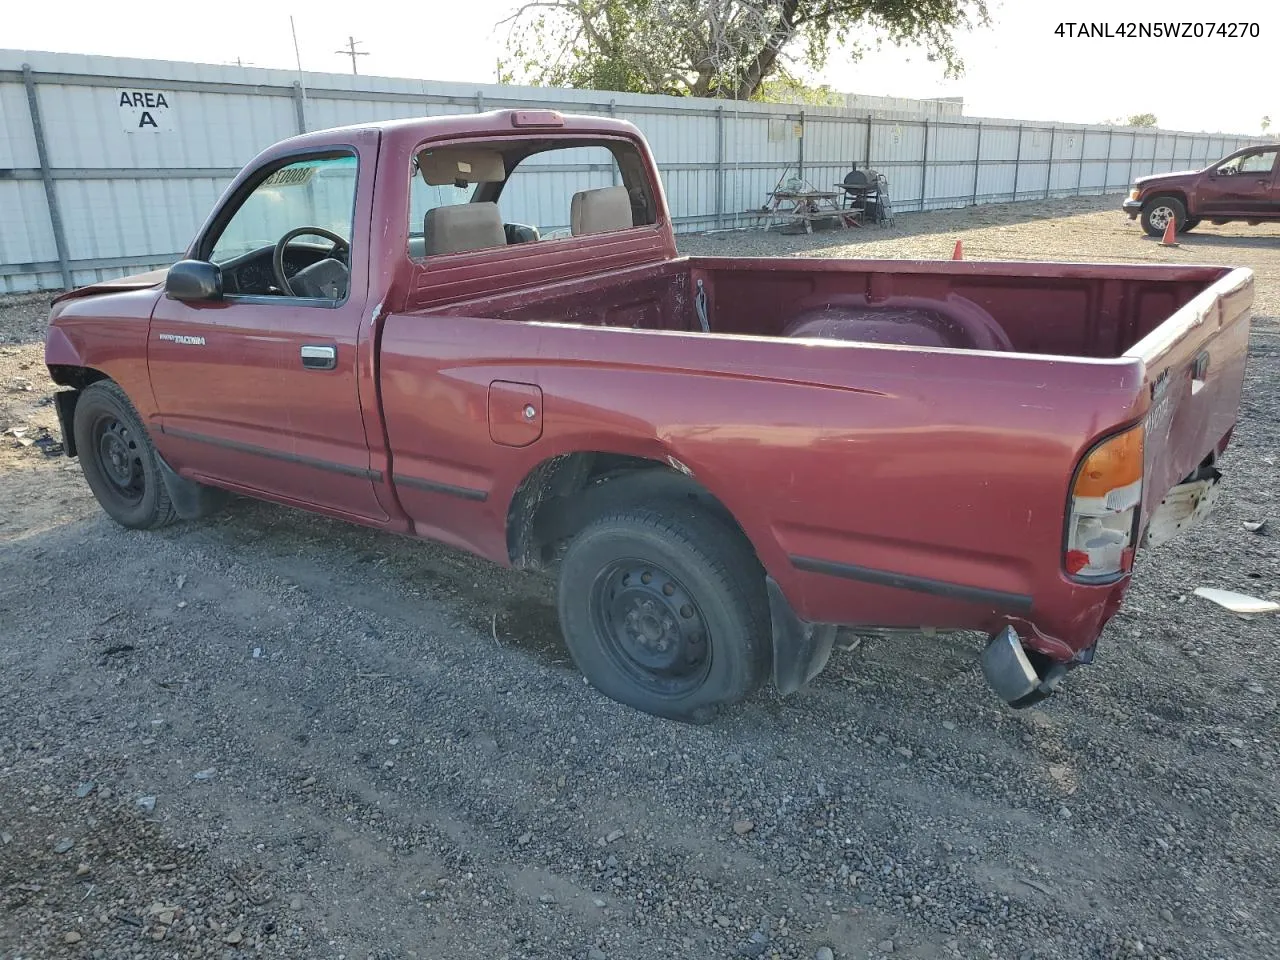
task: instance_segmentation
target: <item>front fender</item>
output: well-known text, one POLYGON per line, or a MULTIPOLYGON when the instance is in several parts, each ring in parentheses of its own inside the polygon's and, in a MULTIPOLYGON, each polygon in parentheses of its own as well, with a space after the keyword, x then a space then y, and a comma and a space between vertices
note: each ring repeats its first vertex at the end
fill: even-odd
POLYGON ((45 360, 55 384, 82 388, 90 382, 106 377, 117 383, 126 393, 145 423, 150 423, 156 412, 147 363, 147 339, 151 313, 160 294, 155 289, 125 289, 119 292, 102 292, 61 301, 54 306, 45 343, 45 360))
POLYGON ((67 381, 59 376, 66 377, 55 368, 62 367, 73 367, 80 368, 85 366, 80 351, 60 326, 51 325, 46 336, 45 361, 55 382, 67 386, 67 381))

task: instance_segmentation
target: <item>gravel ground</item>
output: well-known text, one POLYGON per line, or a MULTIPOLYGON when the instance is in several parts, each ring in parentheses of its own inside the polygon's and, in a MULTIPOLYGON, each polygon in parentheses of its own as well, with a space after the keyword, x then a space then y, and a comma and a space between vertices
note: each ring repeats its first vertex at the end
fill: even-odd
POLYGON ((1195 535, 1145 554, 1124 613, 1107 630, 1096 666, 1073 674, 1061 695, 1034 711, 1009 712, 985 690, 976 663, 980 637, 843 637, 829 669, 806 691, 784 701, 766 692, 710 727, 693 728, 655 720, 601 698, 575 673, 559 640, 547 585, 537 577, 498 570, 457 552, 244 500, 209 521, 147 534, 122 531, 98 512, 73 462, 46 454, 41 428, 57 435, 40 348, 47 297, 0 302, 0 957, 600 958, 737 957, 1259 958, 1280 956, 1277 617, 1243 621, 1189 594, 1199 584, 1279 596, 1280 227, 1203 227, 1171 251, 1148 240, 1105 198, 900 217, 896 228, 800 237, 725 234, 683 240, 689 252, 945 258, 960 238, 969 257, 1214 262, 1252 266, 1260 280, 1248 383, 1219 510, 1195 535), (1241 522, 1271 517, 1271 533, 1248 533, 1241 522))

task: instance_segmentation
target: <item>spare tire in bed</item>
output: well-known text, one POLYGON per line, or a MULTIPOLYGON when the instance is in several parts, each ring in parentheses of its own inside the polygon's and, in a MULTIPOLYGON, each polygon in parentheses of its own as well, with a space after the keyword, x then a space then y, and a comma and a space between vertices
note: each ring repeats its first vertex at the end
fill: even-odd
POLYGON ((844 297, 821 304, 805 307, 785 326, 782 335, 791 338, 815 338, 874 343, 976 350, 1009 351, 1013 349, 1007 334, 991 315, 976 304, 962 297, 950 296, 944 299, 895 298, 869 303, 862 297, 844 297))

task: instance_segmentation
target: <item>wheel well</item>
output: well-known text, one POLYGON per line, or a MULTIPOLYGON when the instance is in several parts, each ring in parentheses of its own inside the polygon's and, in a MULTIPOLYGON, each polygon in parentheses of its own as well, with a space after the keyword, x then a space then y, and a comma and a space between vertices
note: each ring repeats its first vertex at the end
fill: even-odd
POLYGON ((78 390, 82 390, 93 383, 101 380, 110 379, 105 373, 90 367, 55 364, 49 366, 51 379, 58 385, 73 387, 78 390))
POLYGON ((1186 195, 1183 192, 1174 190, 1166 190, 1154 194, 1144 201, 1144 208, 1154 203, 1158 200, 1167 198, 1177 200, 1182 206, 1188 217, 1190 217, 1190 212, 1186 195))
POLYGON ((750 544, 750 540, 727 508, 693 476, 661 461, 640 457, 599 452, 579 452, 543 460, 523 481, 512 498, 507 517, 507 542, 512 565, 522 568, 539 568, 555 565, 571 537, 601 513, 627 505, 660 501, 690 502, 730 523, 750 544))
POLYGON ((57 384, 74 388, 70 390, 57 391, 54 395, 55 408, 59 419, 65 452, 68 457, 78 456, 74 430, 75 411, 82 391, 93 383, 110 379, 106 374, 93 368, 69 365, 49 365, 51 378, 57 384))

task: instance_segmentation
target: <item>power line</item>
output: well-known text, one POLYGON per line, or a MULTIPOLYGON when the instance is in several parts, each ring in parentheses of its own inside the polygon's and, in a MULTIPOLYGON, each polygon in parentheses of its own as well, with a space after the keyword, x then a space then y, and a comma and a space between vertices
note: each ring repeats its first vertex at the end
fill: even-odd
POLYGON ((357 63, 356 57, 370 55, 365 51, 357 51, 356 46, 363 43, 363 41, 357 41, 349 35, 348 44, 345 48, 334 51, 338 54, 351 57, 353 74, 358 74, 357 63))

